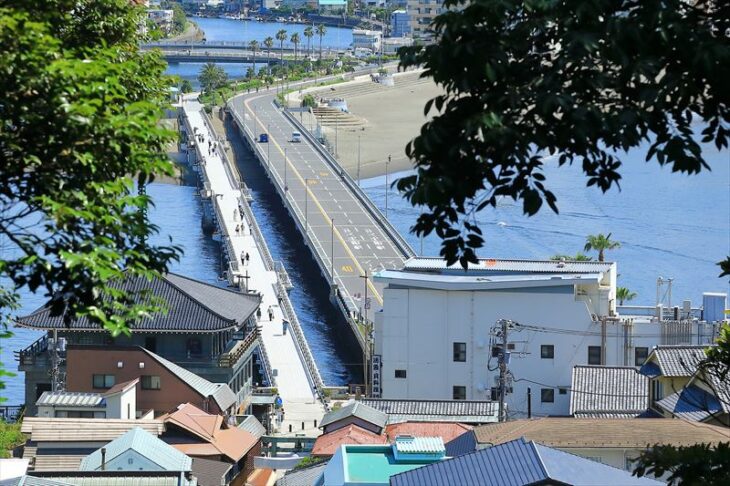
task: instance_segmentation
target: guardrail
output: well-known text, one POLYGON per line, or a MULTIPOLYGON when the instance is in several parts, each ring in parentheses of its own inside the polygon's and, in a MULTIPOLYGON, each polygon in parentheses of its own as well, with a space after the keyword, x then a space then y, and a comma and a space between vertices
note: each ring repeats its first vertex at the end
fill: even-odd
POLYGON ((324 390, 324 384, 313 356, 295 312, 290 301, 287 293, 281 282, 277 281, 276 285, 277 289, 277 293, 280 297, 280 301, 282 305, 282 310, 289 321, 298 351, 307 368, 311 384, 316 391, 320 400, 324 403, 325 399, 324 390))
POLYGON ((269 380, 271 387, 276 387, 276 378, 273 373, 272 368, 263 340, 259 340, 259 346, 262 362, 263 367, 266 374, 269 378, 269 380))
POLYGON ((386 234, 390 237, 399 249, 405 258, 410 258, 416 256, 415 252, 390 222, 374 204, 347 172, 341 167, 339 163, 329 152, 324 149, 318 141, 286 108, 283 112, 286 118, 307 138, 310 143, 322 156, 335 173, 339 174, 341 178, 365 208, 378 223, 386 234))

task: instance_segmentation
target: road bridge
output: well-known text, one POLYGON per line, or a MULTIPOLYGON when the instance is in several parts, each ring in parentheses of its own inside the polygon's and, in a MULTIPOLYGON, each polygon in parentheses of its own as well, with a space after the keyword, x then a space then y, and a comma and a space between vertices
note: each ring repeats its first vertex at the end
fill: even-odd
POLYGON ((325 412, 323 383, 315 362, 285 290, 285 280, 275 265, 248 204, 247 197, 236 168, 228 159, 222 146, 211 151, 212 143, 217 141, 212 125, 202 109, 202 105, 193 98, 197 95, 186 95, 182 105, 189 150, 194 150, 197 168, 203 182, 202 196, 210 199, 213 209, 217 232, 228 260, 227 274, 229 283, 238 285, 245 291, 259 292, 262 298, 262 315, 258 322, 267 368, 271 374, 273 383, 284 402, 285 420, 277 426, 280 432, 287 434, 291 424, 292 433, 304 433, 309 436, 320 435, 314 421, 319 422, 325 412), (288 332, 284 331, 284 321, 288 322, 288 332), (269 318, 269 309, 273 317, 269 318))
POLYGON ((369 320, 382 306, 382 284, 373 282, 370 276, 378 270, 402 268, 404 261, 416 254, 339 164, 296 119, 291 113, 278 107, 274 102, 275 93, 268 91, 262 93, 237 96, 228 102, 228 108, 238 126, 269 175, 298 228, 303 235, 331 288, 333 300, 347 317, 366 356, 369 356, 368 334, 369 320), (304 135, 300 143, 292 143, 292 131, 298 131, 304 135), (268 133, 268 143, 257 143, 258 134, 268 133))

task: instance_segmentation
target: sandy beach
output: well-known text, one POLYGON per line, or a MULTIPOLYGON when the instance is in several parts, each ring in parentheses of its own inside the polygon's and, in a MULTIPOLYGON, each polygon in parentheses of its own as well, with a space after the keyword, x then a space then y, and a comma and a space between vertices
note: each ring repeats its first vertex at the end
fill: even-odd
POLYGON ((346 99, 350 113, 362 123, 353 125, 323 126, 323 132, 330 143, 337 148, 337 157, 343 167, 352 177, 357 178, 358 144, 360 148, 360 178, 365 178, 383 175, 386 170, 386 162, 389 154, 392 158, 387 170, 391 173, 413 168, 405 153, 406 144, 418 134, 422 125, 428 120, 423 111, 426 101, 443 92, 429 79, 419 79, 418 73, 405 73, 396 76, 395 87, 389 87, 380 85, 369 80, 362 82, 344 84, 316 90, 317 95, 330 98, 341 97, 346 99))

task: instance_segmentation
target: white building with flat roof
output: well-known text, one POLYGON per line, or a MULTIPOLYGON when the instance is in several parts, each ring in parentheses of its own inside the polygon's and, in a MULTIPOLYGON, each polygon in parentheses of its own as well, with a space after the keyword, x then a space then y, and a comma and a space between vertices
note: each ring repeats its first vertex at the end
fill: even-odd
POLYGON ((382 38, 382 31, 355 29, 352 31, 353 41, 352 45, 353 49, 368 49, 375 53, 380 50, 382 38))
POLYGON ((616 314, 616 264, 609 262, 579 262, 483 259, 465 271, 459 265, 449 267, 439 258, 413 258, 400 270, 384 270, 375 274, 374 280, 385 284, 383 310, 375 315, 373 359, 380 374, 373 376, 373 394, 382 398, 488 400, 498 398, 499 357, 502 353, 503 335, 499 319, 511 320, 505 339, 508 357, 507 402, 510 417, 527 415, 529 388, 531 409, 534 415, 569 415, 571 375, 574 365, 639 366, 653 345, 671 343, 710 343, 713 337, 713 326, 699 321, 662 321, 622 319, 616 314))

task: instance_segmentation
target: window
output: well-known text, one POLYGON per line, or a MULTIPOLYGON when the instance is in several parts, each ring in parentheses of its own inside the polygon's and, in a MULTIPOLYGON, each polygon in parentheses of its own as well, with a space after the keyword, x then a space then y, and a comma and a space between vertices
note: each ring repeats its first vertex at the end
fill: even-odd
POLYGON ((502 350, 501 346, 495 345, 493 346, 492 347, 492 357, 495 358, 499 357, 502 353, 502 350))
POLYGON ((143 375, 141 381, 141 385, 142 389, 153 390, 159 390, 161 385, 159 376, 149 375, 143 375))
POLYGON ((635 350, 635 366, 642 366, 646 360, 648 356, 648 347, 636 347, 635 350))
POLYGON ((566 395, 567 393, 567 388, 561 387, 559 389, 559 394, 562 395, 566 395))
POLYGON ((202 353, 202 344, 200 339, 195 338, 187 339, 187 352, 188 356, 200 356, 202 353))
POLYGON ((406 370, 400 370, 396 369, 395 372, 395 378, 401 378, 405 379, 407 377, 407 373, 406 370))
POLYGON ((106 413, 97 411, 84 411, 72 410, 64 411, 60 410, 55 412, 55 417, 68 418, 106 418, 106 413))
POLYGON ((588 346, 588 365, 602 365, 601 352, 601 346, 588 346))
POLYGON ((554 359, 554 345, 541 345, 541 358, 544 359, 554 359))
POLYGON ((651 386, 652 400, 655 401, 661 400, 664 396, 663 391, 663 384, 655 379, 651 381, 651 386))
POLYGON ((110 388, 115 385, 115 375, 93 374, 93 388, 99 388, 101 389, 110 388))
POLYGON ((453 362, 466 362, 466 343, 460 342, 454 342, 453 345, 453 362))
POLYGON ((553 403, 554 401, 554 389, 550 388, 542 388, 541 391, 541 402, 544 403, 553 403))
POLYGON ((466 400, 466 387, 464 386, 453 386, 453 397, 451 397, 455 400, 466 400))

